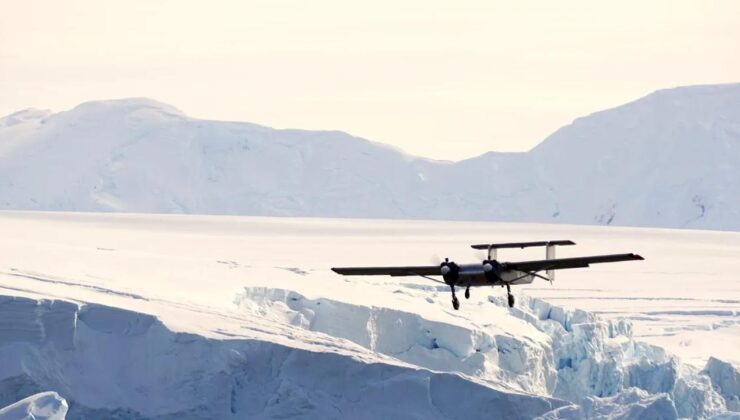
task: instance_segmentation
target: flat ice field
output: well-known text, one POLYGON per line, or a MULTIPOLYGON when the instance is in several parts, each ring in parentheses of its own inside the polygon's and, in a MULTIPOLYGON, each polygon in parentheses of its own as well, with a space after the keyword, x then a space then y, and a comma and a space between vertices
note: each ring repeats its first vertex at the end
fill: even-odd
MULTIPOLYGON (((740 407, 740 233, 471 222, 300 219, 217 216, 175 216, 2 212, 0 221, 0 407, 49 390, 69 402, 68 418, 117 416, 131 418, 357 417, 438 418, 585 418, 599 415, 709 418, 740 407), (333 266, 370 265, 424 265, 439 257, 467 263, 481 257, 468 246, 473 243, 571 238, 578 246, 558 248, 558 257, 629 252, 640 253, 646 260, 559 271, 553 286, 543 281, 517 289, 517 308, 507 309, 503 289, 476 288, 458 311, 452 310, 448 288, 421 278, 342 277, 328 270, 333 266)), ((502 250, 499 260, 542 259, 545 250, 502 250)))

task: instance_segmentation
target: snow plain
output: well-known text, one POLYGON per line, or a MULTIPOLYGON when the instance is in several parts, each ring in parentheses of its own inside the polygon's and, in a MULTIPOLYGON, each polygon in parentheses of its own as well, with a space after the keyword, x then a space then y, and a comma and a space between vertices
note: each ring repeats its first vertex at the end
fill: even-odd
MULTIPOLYGON (((1 212, 0 217, 0 359, 0 405, 7 405, 37 392, 55 391, 69 402, 69 418, 118 416, 122 418, 267 418, 275 416, 429 418, 532 418, 580 418, 614 414, 619 418, 711 417, 740 409, 740 382, 737 376, 740 342, 740 234, 732 233, 629 228, 466 222, 61 213, 1 212), (542 282, 520 289, 517 309, 505 308, 502 289, 475 289, 459 311, 452 311, 446 287, 415 278, 343 278, 328 270, 333 265, 430 264, 430 258, 449 257, 459 262, 477 258, 469 243, 572 238, 579 246, 560 248, 560 256, 629 252, 640 252, 647 260, 559 272, 554 287, 542 282)), ((501 253, 501 259, 540 258, 538 251, 501 253)))

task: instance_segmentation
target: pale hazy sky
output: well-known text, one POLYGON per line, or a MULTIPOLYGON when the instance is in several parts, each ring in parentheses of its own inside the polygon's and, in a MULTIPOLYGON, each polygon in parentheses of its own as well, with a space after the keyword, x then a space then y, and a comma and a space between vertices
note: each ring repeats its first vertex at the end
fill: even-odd
POLYGON ((143 96, 170 103, 193 117, 254 122, 280 128, 337 129, 402 148, 415 155, 457 160, 490 151, 525 151, 540 142, 545 136, 579 116, 626 102, 660 88, 692 84, 740 82, 740 1, 409 1, 359 1, 336 0, 304 1, 177 1, 135 0, 45 1, 3 0, 0 16, 0 116, 29 106, 61 111, 88 100, 143 96))

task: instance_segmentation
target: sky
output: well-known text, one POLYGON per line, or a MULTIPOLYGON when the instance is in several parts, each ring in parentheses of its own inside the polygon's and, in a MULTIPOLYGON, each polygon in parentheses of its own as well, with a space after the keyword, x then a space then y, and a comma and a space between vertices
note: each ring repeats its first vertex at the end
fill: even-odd
POLYGON ((579 117, 636 99, 658 89, 684 85, 740 82, 740 2, 734 0, 692 1, 444 1, 328 0, 296 1, 72 0, 60 1, 4 0, 0 17, 0 116, 31 107, 63 111, 85 101, 129 97, 147 97, 171 104, 193 117, 252 122, 279 128, 334 129, 399 147, 411 154, 439 159, 459 160, 491 151, 527 151, 558 128, 579 117))

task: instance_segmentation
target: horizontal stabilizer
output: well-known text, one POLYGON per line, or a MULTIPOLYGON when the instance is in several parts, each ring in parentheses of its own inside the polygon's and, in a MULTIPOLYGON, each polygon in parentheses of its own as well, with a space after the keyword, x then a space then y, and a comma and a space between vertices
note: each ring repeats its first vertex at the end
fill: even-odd
POLYGON ((485 250, 491 249, 510 248, 522 248, 544 246, 550 246, 555 245, 560 246, 575 245, 574 241, 566 240, 555 240, 553 241, 546 241, 524 242, 503 243, 489 244, 481 244, 471 245, 472 249, 485 250))

